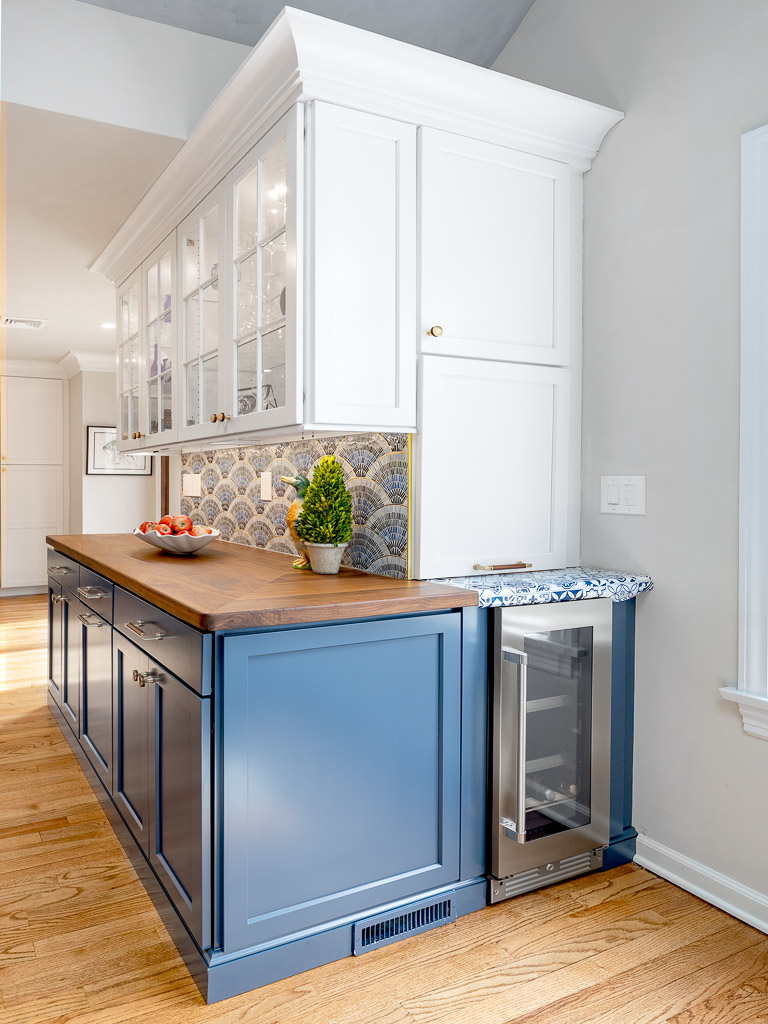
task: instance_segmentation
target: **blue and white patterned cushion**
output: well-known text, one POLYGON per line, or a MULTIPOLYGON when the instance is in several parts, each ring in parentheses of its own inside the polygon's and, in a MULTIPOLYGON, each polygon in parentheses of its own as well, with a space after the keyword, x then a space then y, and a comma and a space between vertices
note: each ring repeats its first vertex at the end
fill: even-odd
POLYGON ((576 568, 507 574, 499 573, 435 580, 431 581, 478 591, 480 607, 516 606, 609 597, 615 602, 628 600, 653 588, 653 582, 650 576, 642 575, 620 574, 596 568, 580 568, 576 568))

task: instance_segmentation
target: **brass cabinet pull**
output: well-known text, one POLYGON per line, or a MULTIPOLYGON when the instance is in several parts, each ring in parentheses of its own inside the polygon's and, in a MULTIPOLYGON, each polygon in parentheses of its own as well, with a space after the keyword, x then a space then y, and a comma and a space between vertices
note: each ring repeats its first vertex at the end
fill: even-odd
POLYGON ((141 620, 137 620, 135 623, 126 621, 125 626, 135 634, 143 641, 159 640, 164 638, 166 634, 159 632, 152 634, 147 633, 141 628, 145 623, 141 620))
POLYGON ((157 681, 157 678, 154 673, 150 672, 143 673, 136 669, 133 669, 133 679, 138 683, 140 687, 144 687, 148 683, 153 683, 157 681))
POLYGON ((78 620, 82 622, 86 627, 95 626, 100 627, 104 624, 102 620, 98 619, 95 615, 91 617, 97 621, 89 621, 89 615, 78 614, 77 616, 78 620))
POLYGON ((218 422, 222 422, 225 420, 229 420, 230 416, 229 415, 225 415, 223 412, 219 412, 216 418, 218 422))
POLYGON ((210 420, 211 423, 216 423, 217 421, 217 416, 215 413, 211 415, 210 420))
POLYGON ((430 335, 436 338, 442 336, 444 332, 442 327, 438 325, 434 325, 426 332, 430 335))
POLYGON ((473 570, 484 571, 498 571, 519 569, 532 568, 532 563, 527 563, 520 561, 514 563, 499 565, 488 565, 477 563, 473 565, 473 570))

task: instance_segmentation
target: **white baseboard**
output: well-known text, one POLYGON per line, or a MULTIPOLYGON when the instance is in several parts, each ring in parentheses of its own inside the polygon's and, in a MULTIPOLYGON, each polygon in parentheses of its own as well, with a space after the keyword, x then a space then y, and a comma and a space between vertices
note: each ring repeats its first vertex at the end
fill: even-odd
POLYGON ((30 587, 0 588, 0 598, 27 596, 43 594, 47 593, 47 586, 32 586, 30 587))
POLYGON ((686 856, 647 837, 638 835, 635 862, 761 931, 768 933, 768 895, 759 892, 686 856))

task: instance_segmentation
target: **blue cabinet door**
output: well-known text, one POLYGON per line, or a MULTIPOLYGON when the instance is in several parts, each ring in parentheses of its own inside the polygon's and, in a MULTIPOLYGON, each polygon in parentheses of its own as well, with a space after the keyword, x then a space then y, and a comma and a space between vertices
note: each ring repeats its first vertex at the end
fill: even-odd
POLYGON ((148 736, 148 686, 140 686, 137 676, 148 672, 148 657, 115 630, 113 640, 113 740, 114 762, 113 797, 116 806, 144 854, 149 855, 150 804, 149 790, 150 764, 150 746, 148 736))
POLYGON ((62 633, 64 644, 63 662, 64 668, 61 695, 61 707, 65 719, 76 736, 80 737, 80 706, 82 639, 82 625, 77 616, 77 610, 80 602, 63 589, 62 594, 63 620, 62 633))
POLYGON ((112 629, 111 625, 81 602, 71 602, 69 614, 74 614, 81 625, 81 680, 80 703, 81 747, 110 794, 112 790, 112 629))
POLYGON ((65 603, 62 599, 62 589, 59 583, 48 578, 48 623, 49 627, 48 638, 48 688, 57 705, 61 708, 62 700, 64 663, 63 661, 64 643, 63 627, 65 603))
POLYGON ((415 895, 459 879, 460 733, 460 615, 447 613, 408 618, 372 621, 224 637, 221 647, 222 669, 217 692, 221 732, 219 748, 222 807, 218 853, 223 871, 223 948, 230 952, 415 895))
POLYGON ((149 730, 155 751, 150 761, 154 777, 150 785, 150 797, 153 807, 150 841, 150 862, 169 896, 201 950, 211 946, 211 853, 210 752, 211 742, 210 699, 200 697, 159 665, 149 660, 153 713, 150 717, 149 730))

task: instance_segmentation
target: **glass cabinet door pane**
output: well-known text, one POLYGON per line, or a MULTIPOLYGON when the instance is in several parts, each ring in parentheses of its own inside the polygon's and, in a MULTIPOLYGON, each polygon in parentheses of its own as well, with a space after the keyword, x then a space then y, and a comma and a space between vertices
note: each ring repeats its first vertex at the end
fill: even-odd
POLYGON ((262 408, 258 389, 258 339, 254 338, 239 345, 237 349, 237 415, 241 416, 258 411, 262 408))
POLYGON ((189 360, 198 356, 200 351, 200 317, 199 296, 197 292, 186 300, 185 348, 185 360, 189 360))
POLYGON ((130 432, 133 433, 139 429, 139 399, 138 390, 137 390, 130 393, 130 432))
POLYGON ((203 323, 203 338, 202 351, 211 352, 217 349, 219 344, 219 306, 218 283, 214 282, 202 291, 203 323))
POLYGON ((160 427, 162 431, 167 431, 172 430, 173 425, 172 408, 172 378, 171 374, 164 374, 161 379, 161 396, 160 427))
POLYGON ((211 416, 220 413, 218 398, 218 357, 214 356, 203 361, 203 415, 204 421, 209 421, 211 416))
POLYGON ((147 351, 146 374, 148 379, 158 375, 159 359, 158 332, 158 326, 156 322, 147 329, 147 351))
POLYGON ((219 225, 218 207, 216 204, 206 216, 203 222, 203 258, 204 262, 201 273, 201 280, 204 281, 218 276, 219 250, 218 223, 219 225))
POLYGON ((168 371, 171 367, 173 359, 173 331, 172 324, 169 319, 170 313, 161 320, 159 325, 160 345, 160 355, 159 372, 163 373, 168 371))
MULTIPOLYGON (((166 252, 161 257, 159 264, 159 289, 160 303, 158 311, 158 315, 171 309, 172 291, 171 252, 166 252)), ((169 313, 165 314, 170 317, 169 313)))
POLYGON ((183 246, 184 262, 182 270, 183 276, 182 291, 185 296, 198 286, 200 282, 200 236, 199 221, 184 234, 183 246))
POLYGON ((201 422, 200 413, 200 379, 199 362, 196 360, 186 367, 186 385, 185 394, 186 398, 185 409, 185 425, 189 426, 197 424, 201 422))
POLYGON ((287 193, 286 176, 286 151, 285 138, 281 140, 269 150, 262 162, 262 221, 261 238, 267 238, 284 225, 287 193))
POLYGON ((286 342, 285 329, 281 328, 264 336, 262 356, 263 368, 262 405, 263 409, 283 407, 286 402, 286 342))
POLYGON ((258 167, 254 167, 236 186, 237 226, 237 253, 241 254, 254 248, 258 240, 258 212, 259 202, 258 179, 258 167))
POLYGON ((148 270, 146 275, 147 283, 147 300, 146 321, 148 322, 159 315, 159 296, 158 265, 154 263, 148 270))
POLYGON ((284 231, 262 249, 262 325, 267 325, 285 316, 286 304, 286 237, 284 231))
POLYGON ((258 254, 254 254, 239 265, 237 324, 237 336, 241 337, 258 327, 258 254))
POLYGON ((526 712, 526 831, 528 840, 588 824, 591 819, 591 746, 593 629, 588 626, 525 635, 524 649, 528 657, 528 686, 526 712))
POLYGON ((129 395, 123 394, 120 400, 120 433, 122 440, 126 440, 130 438, 131 434, 130 425, 130 414, 129 395))
POLYGON ((149 433, 157 433, 159 424, 158 399, 158 381, 156 380, 149 384, 148 389, 148 413, 149 433))

